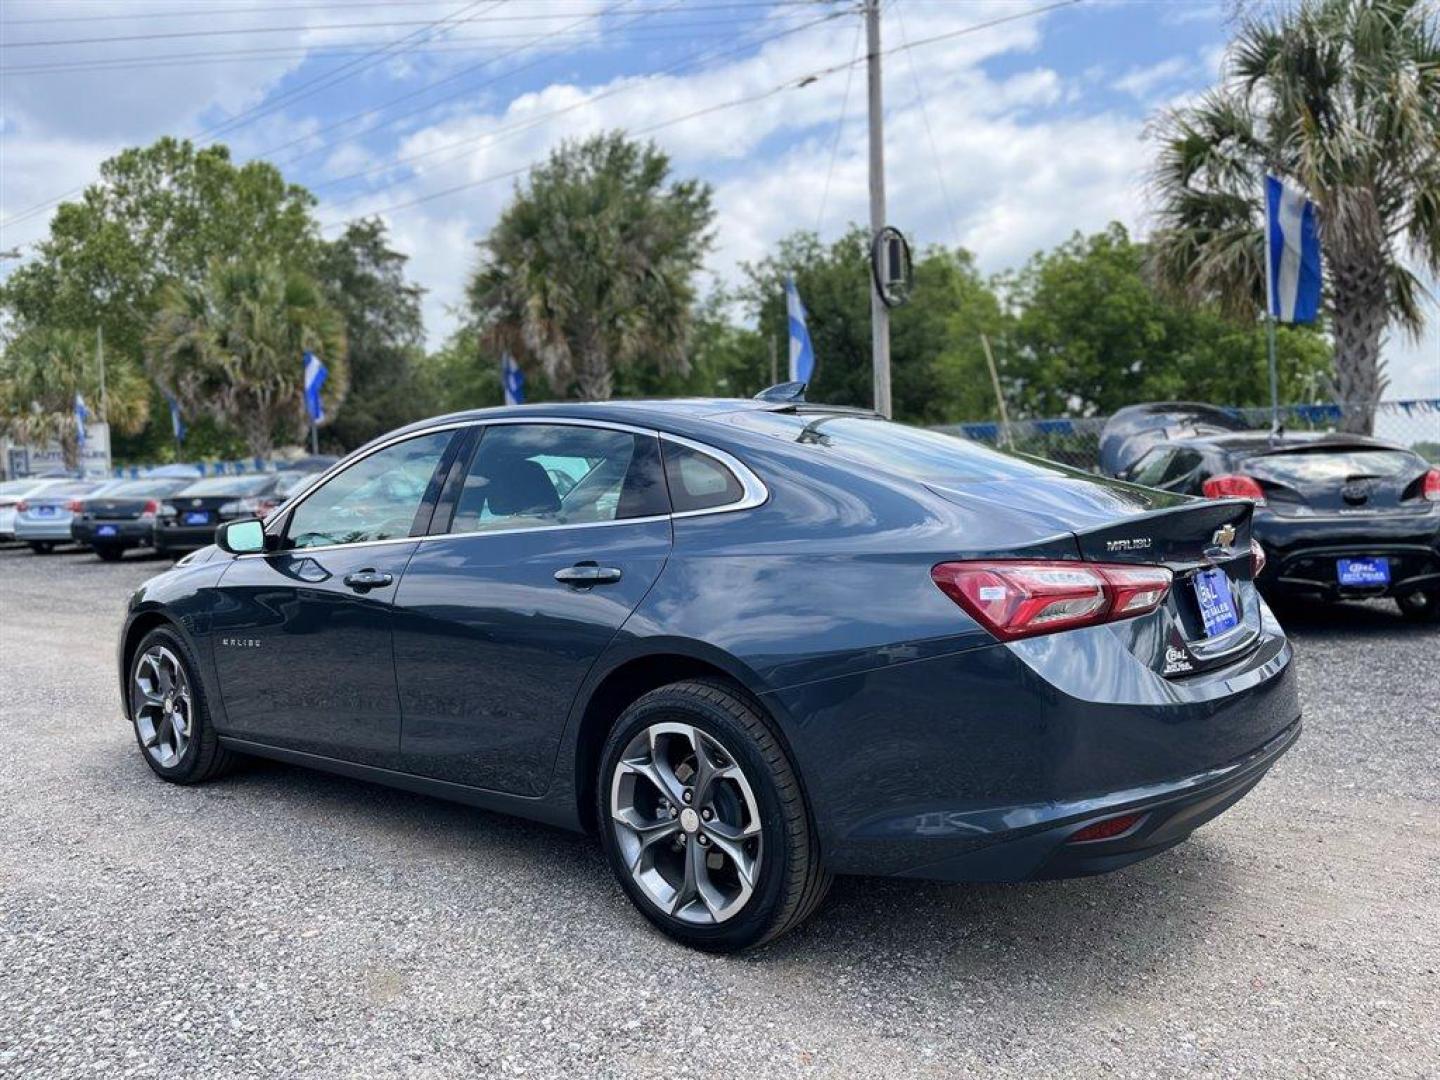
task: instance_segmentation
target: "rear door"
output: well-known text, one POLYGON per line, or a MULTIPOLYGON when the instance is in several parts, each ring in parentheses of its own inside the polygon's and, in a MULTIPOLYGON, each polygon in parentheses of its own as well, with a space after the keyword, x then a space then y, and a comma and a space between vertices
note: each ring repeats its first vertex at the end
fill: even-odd
POLYGON ((388 445, 360 459, 315 488, 270 528, 283 536, 280 552, 237 557, 219 582, 223 601, 213 623, 214 651, 227 721, 226 734, 333 758, 394 768, 399 750, 400 719, 392 651, 393 602, 400 579, 436 504, 455 432, 451 429, 414 436, 388 445))
POLYGON ((536 795, 548 784, 563 727, 578 688, 594 662, 656 580, 670 552, 672 524, 655 433, 615 426, 556 421, 490 424, 469 456, 452 470, 432 531, 410 560, 396 598, 395 657, 403 719, 402 768, 419 774, 498 791, 536 795))

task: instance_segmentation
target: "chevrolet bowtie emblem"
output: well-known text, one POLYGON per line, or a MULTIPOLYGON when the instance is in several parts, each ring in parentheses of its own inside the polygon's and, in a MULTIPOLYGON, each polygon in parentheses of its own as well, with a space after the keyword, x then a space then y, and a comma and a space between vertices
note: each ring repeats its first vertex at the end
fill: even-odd
POLYGON ((1236 536, 1236 529, 1232 524, 1227 524, 1216 530, 1212 539, 1214 545, 1218 547, 1227 548, 1231 546, 1236 536))

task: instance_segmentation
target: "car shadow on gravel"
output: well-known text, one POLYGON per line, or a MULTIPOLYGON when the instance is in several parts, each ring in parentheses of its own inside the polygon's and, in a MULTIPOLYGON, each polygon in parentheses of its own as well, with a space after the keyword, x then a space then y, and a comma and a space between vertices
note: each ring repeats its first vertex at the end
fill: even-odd
MULTIPOLYGON (((767 979, 779 971, 818 992, 839 993, 837 981, 853 980, 852 991, 893 986, 896 969, 948 982, 960 977, 1004 978, 1018 994, 1026 983, 1044 984, 1046 996, 1068 987, 1080 996, 1092 980, 1113 981, 1117 973, 1134 965, 1183 969, 1189 953, 1204 946, 1197 925, 1223 914, 1244 895, 1222 847, 1195 838, 1173 851, 1110 875, 1065 881, 1011 885, 950 884, 882 878, 838 878, 828 899, 807 923, 775 944, 729 961, 767 979)), ((211 797, 256 799, 302 826, 294 833, 314 838, 321 822, 350 836, 363 829, 363 851, 348 852, 344 861, 354 872, 384 871, 390 864, 442 866, 444 881, 494 873, 497 866, 515 874, 516 895, 525 903, 555 904, 556 911, 579 910, 603 897, 600 917, 614 924, 586 929, 604 936, 642 934, 676 951, 676 959, 693 956, 646 927, 615 884, 595 839, 496 813, 281 763, 252 759, 229 780, 201 789, 211 797), (525 900, 532 885, 542 894, 525 900)), ((412 878, 409 886, 423 892, 432 885, 412 878)))
POLYGON ((1402 616, 1393 601, 1386 599, 1366 601, 1323 602, 1317 600, 1290 599, 1272 603, 1272 609, 1286 632, 1300 639, 1339 637, 1349 635, 1369 640, 1378 636, 1400 638, 1438 632, 1440 626, 1420 624, 1402 616))

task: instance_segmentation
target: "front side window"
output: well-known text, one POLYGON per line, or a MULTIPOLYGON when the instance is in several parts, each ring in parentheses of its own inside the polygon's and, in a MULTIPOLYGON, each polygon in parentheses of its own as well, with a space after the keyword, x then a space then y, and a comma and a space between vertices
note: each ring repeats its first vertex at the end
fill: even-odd
POLYGON ((287 524, 288 548, 299 548, 368 542, 409 536, 429 485, 454 433, 447 430, 413 438, 370 454, 333 477, 296 507, 287 524))
POLYGON ((465 475, 449 532, 460 533, 594 523, 662 515, 668 512, 656 438, 617 430, 573 425, 537 423, 487 426, 465 475))

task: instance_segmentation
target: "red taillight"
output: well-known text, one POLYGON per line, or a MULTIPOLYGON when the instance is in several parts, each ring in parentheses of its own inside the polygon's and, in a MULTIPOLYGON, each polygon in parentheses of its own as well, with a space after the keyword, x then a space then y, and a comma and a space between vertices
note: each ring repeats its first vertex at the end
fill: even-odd
POLYGON ((1227 474, 1213 477, 1203 481, 1202 490, 1204 496, 1211 499, 1232 498, 1249 499, 1258 506, 1266 505, 1267 499, 1260 485, 1254 478, 1239 474, 1227 474))
POLYGON ((141 513, 141 517, 150 516, 154 516, 158 514, 160 505, 157 500, 151 499, 145 503, 141 513))
POLYGON ((15 504, 15 508, 18 513, 23 513, 29 510, 29 503, 25 500, 21 500, 15 504))
POLYGON ((1431 468, 1425 473, 1422 484, 1422 494, 1424 499, 1433 502, 1440 502, 1440 468, 1431 468))
POLYGON ((70 500, 66 507, 70 513, 75 514, 83 513, 84 509, 84 503, 80 500, 70 500))
POLYGON ((1051 561, 1008 561, 940 563, 931 570, 936 585, 996 636, 1009 640, 1142 615, 1159 607, 1171 585, 1171 571, 1162 567, 1051 561))
POLYGON ((1140 822, 1145 815, 1140 813, 1131 813, 1103 820, 1079 830, 1068 838, 1067 843, 1083 843, 1115 838, 1128 832, 1140 822))
POLYGON ((1252 538, 1250 547, 1252 562, 1252 581, 1257 580, 1266 565, 1267 557, 1263 546, 1256 540, 1252 538))

